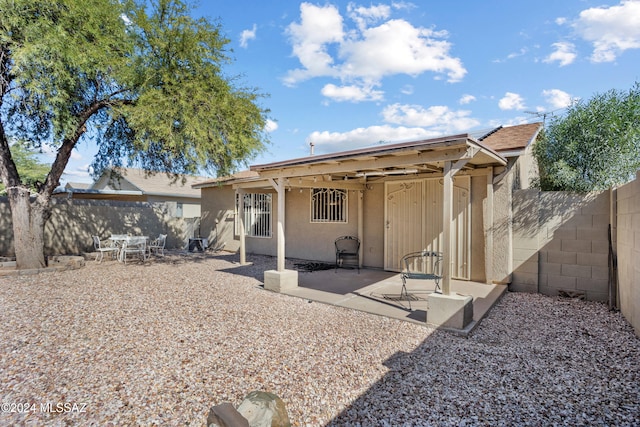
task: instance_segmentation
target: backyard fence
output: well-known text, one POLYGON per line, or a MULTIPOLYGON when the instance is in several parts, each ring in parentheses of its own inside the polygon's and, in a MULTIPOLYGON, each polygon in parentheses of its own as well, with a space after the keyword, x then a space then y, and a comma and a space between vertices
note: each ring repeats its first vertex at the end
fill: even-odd
MULTIPOLYGON (((111 234, 123 234, 144 235, 155 237, 160 234, 167 234, 166 248, 187 248, 189 238, 199 235, 200 218, 180 218, 172 216, 170 208, 166 203, 131 202, 104 200, 66 199, 59 198, 51 200, 51 216, 45 227, 45 255, 63 255, 80 254, 93 251, 92 234, 106 240, 111 234)), ((0 256, 15 256, 11 214, 7 197, 0 197, 0 256)))
POLYGON ((579 194, 563 192, 542 192, 531 189, 515 191, 513 199, 513 275, 510 289, 514 291, 535 292, 553 296, 562 295, 609 302, 611 308, 618 308, 640 336, 640 235, 640 170, 635 180, 614 190, 597 193, 579 194))

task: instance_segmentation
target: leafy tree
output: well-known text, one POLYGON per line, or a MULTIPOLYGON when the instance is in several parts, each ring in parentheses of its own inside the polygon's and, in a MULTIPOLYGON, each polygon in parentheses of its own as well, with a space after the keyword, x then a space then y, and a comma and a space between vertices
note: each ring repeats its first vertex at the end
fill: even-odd
POLYGON ((109 166, 136 165, 148 170, 172 175, 193 173, 205 169, 211 173, 227 174, 259 153, 268 141, 265 129, 268 111, 257 104, 262 95, 256 89, 240 86, 237 77, 224 76, 223 67, 230 59, 220 25, 191 17, 192 6, 180 0, 0 0, 0 173, 0 179, 6 186, 12 213, 17 268, 37 268, 45 265, 43 236, 45 223, 49 215, 49 202, 75 146, 81 141, 97 142, 98 153, 92 165, 96 175, 109 166), (8 141, 11 137, 26 139, 32 149, 47 143, 58 151, 45 179, 33 194, 17 169, 8 141))
MULTIPOLYGON (((31 191, 37 191, 38 186, 44 181, 49 170, 49 165, 43 163, 38 160, 36 156, 36 152, 29 150, 24 142, 18 142, 13 144, 10 148, 14 162, 24 184, 28 186, 31 191)), ((6 191, 3 184, 0 182, 0 195, 6 195, 6 191)))
POLYGON ((533 150, 539 169, 539 180, 536 184, 543 190, 561 190, 583 192, 603 190, 629 181, 640 167, 640 85, 637 81, 629 91, 611 90, 602 94, 597 94, 588 101, 580 101, 569 107, 565 115, 554 118, 538 138, 533 150))

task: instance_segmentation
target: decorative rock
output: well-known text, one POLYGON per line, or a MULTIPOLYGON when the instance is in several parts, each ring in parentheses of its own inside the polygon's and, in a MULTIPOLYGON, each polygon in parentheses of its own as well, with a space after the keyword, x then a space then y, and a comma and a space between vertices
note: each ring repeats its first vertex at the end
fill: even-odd
POLYGON ((211 408, 207 418, 207 427, 250 427, 249 422, 229 403, 222 403, 211 408))
POLYGON ((248 420, 250 427, 289 427, 291 426, 285 406, 284 402, 276 395, 272 393, 260 391, 251 391, 245 398, 238 408, 238 412, 248 420))

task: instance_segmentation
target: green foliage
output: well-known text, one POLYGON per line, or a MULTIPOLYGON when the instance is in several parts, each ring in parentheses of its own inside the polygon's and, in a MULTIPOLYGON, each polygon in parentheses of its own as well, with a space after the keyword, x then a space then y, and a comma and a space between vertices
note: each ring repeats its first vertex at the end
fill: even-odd
MULTIPOLYGON (((24 142, 17 142, 10 147, 11 153, 19 173, 22 179, 22 183, 28 186, 34 192, 38 190, 40 185, 43 183, 49 170, 49 165, 41 162, 37 158, 37 152, 30 150, 24 142)), ((3 184, 0 182, 0 195, 6 195, 6 191, 3 184)))
POLYGON ((626 92, 613 90, 595 96, 586 102, 581 101, 569 107, 564 116, 554 118, 538 138, 533 151, 539 167, 539 181, 534 183, 543 190, 560 190, 582 192, 603 190, 630 181, 640 167, 640 84, 636 82, 633 88, 626 92))
POLYGON ((221 28, 204 19, 190 17, 191 5, 178 0, 0 0, 0 50, 3 59, 0 65, 0 83, 5 82, 2 92, 0 116, 8 137, 27 139, 31 147, 40 147, 45 143, 58 148, 63 155, 52 168, 59 179, 73 147, 79 141, 98 142, 99 149, 93 165, 96 175, 108 166, 135 165, 151 170, 175 173, 194 173, 207 168, 211 173, 226 174, 257 155, 269 140, 264 132, 268 111, 258 106, 258 100, 264 95, 238 85, 238 79, 223 75, 223 65, 229 62, 226 46, 229 41, 221 35, 221 28))

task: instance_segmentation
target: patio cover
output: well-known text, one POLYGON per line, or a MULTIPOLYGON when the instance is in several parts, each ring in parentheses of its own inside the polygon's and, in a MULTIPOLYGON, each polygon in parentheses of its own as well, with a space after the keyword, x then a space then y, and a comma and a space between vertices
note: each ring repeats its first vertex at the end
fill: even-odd
MULTIPOLYGON (((508 160, 468 134, 460 134, 446 137, 376 146, 367 148, 313 156, 265 164, 251 166, 250 170, 254 174, 244 179, 234 180, 232 187, 242 194, 248 189, 274 188, 278 194, 277 215, 277 272, 284 272, 285 260, 285 194, 287 188, 316 188, 325 187, 362 190, 366 188, 367 177, 373 176, 412 175, 423 173, 442 173, 444 184, 443 218, 444 236, 451 236, 451 226, 453 183, 453 176, 461 170, 486 168, 486 173, 491 175, 487 181, 488 212, 493 212, 493 166, 506 166, 508 160)), ((445 238, 443 242, 443 275, 442 290, 445 295, 450 294, 450 254, 451 238, 445 238)), ((240 248, 241 262, 245 262, 244 227, 241 223, 240 248)), ((361 234, 363 207, 362 197, 359 197, 359 233, 361 234)), ((240 213, 241 220, 244 214, 240 213)))

